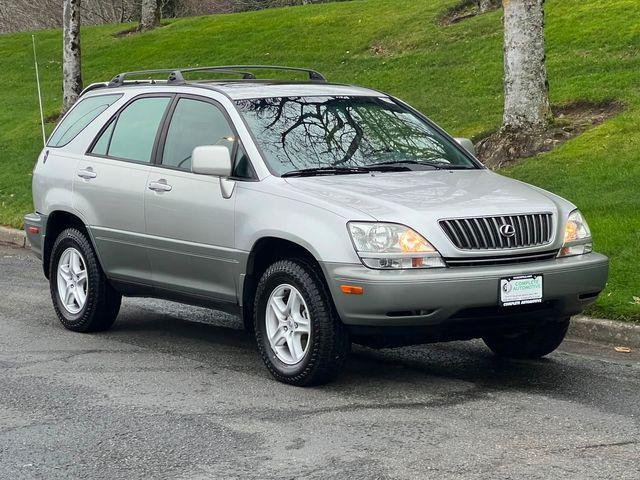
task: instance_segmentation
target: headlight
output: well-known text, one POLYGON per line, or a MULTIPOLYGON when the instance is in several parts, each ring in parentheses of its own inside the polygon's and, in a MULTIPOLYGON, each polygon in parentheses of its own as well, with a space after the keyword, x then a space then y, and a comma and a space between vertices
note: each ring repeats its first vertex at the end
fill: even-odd
POLYGON ((593 250, 593 244, 590 230, 586 221, 579 210, 574 210, 569 216, 564 232, 564 243, 558 255, 560 257, 564 257, 589 253, 593 250))
POLYGON ((447 266, 438 252, 428 241, 415 231, 403 225, 389 223, 349 222, 348 227, 355 249, 363 263, 369 268, 382 269, 442 268, 447 266))

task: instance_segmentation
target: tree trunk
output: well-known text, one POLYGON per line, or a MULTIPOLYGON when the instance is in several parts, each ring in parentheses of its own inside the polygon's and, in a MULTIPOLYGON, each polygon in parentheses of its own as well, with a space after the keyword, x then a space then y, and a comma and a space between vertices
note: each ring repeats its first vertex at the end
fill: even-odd
POLYGON ((141 31, 145 31, 153 29, 160 25, 160 0, 142 0, 141 5, 141 16, 139 28, 141 31))
POLYGON ((527 133, 538 131, 546 127, 552 116, 549 102, 547 76, 545 64, 544 21, 544 0, 503 0, 504 16, 504 91, 505 99, 502 129, 518 132, 527 133))
POLYGON ((77 100, 82 90, 81 57, 80 30, 80 6, 81 0, 64 0, 63 7, 63 112, 66 112, 77 100))

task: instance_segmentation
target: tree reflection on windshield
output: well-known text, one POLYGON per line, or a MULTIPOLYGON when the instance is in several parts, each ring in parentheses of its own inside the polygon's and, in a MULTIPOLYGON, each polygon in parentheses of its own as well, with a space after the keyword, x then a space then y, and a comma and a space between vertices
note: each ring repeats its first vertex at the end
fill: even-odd
POLYGON ((365 167, 379 163, 423 162, 473 167, 473 163, 469 160, 445 138, 405 108, 386 98, 370 97, 281 97, 241 100, 235 101, 244 115, 271 167, 280 174, 294 170, 331 167, 365 167))

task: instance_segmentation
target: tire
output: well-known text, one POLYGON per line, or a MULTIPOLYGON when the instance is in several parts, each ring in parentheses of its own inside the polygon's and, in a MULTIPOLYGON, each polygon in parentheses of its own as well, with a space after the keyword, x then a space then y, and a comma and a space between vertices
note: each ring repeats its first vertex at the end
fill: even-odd
POLYGON ((567 318, 549 322, 534 329, 522 333, 511 335, 493 335, 482 338, 485 343, 496 355, 507 358, 520 359, 537 359, 545 356, 557 349, 564 339, 566 335, 570 320, 567 318))
POLYGON ((94 332, 108 330, 113 324, 118 314, 121 303, 121 295, 113 289, 106 278, 91 244, 85 233, 75 228, 68 228, 60 233, 53 246, 49 268, 50 291, 55 311, 60 321, 65 328, 76 332, 94 332), (68 301, 64 301, 62 296, 69 292, 68 301))
POLYGON ((268 267, 258 283, 254 304, 254 330, 258 348, 265 365, 275 379, 281 382, 298 386, 320 385, 333 379, 341 370, 347 357, 350 347, 348 331, 338 316, 329 293, 322 279, 314 268, 303 260, 281 260, 268 267), (272 298, 291 309, 288 304, 295 292, 299 295, 297 316, 293 308, 288 315, 279 309, 279 315, 271 303, 272 298), (276 325, 279 326, 281 342, 288 342, 280 346, 272 346, 268 333, 276 332, 276 325), (299 346, 303 349, 302 357, 294 357, 294 350, 300 355, 299 346), (292 350, 290 342, 299 348, 292 350), (295 338, 299 338, 299 345, 295 338))

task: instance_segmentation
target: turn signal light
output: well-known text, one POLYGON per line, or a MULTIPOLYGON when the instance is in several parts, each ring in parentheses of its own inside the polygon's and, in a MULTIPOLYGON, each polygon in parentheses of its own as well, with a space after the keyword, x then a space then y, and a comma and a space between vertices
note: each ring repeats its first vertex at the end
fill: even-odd
POLYGON ((31 234, 38 234, 39 232, 39 228, 34 226, 29 226, 27 229, 27 231, 31 234))
POLYGON ((347 294, 362 295, 364 291, 363 287, 357 286, 345 285, 341 285, 340 288, 343 293, 347 294))
POLYGON ((402 252, 412 253, 417 252, 434 252, 435 250, 423 237, 416 232, 410 229, 408 229, 400 235, 399 240, 399 244, 402 252))

